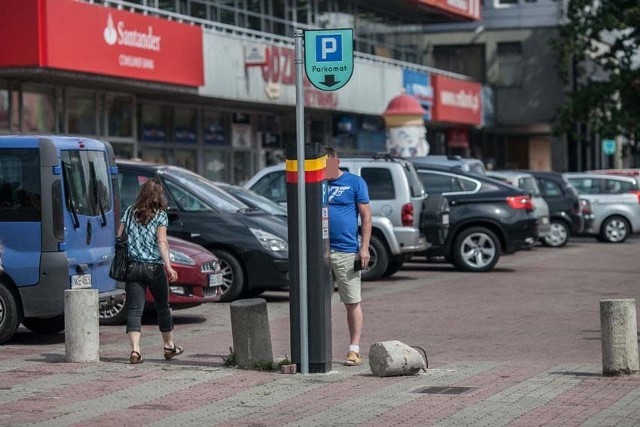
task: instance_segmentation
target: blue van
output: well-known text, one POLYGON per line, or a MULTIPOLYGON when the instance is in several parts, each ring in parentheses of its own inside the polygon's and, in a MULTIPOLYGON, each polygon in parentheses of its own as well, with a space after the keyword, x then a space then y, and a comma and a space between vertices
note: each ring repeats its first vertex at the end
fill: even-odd
POLYGON ((112 148, 108 143, 91 139, 55 136, 1 136, 0 141, 0 233, 2 268, 0 275, 0 343, 7 342, 21 323, 35 333, 55 333, 64 329, 64 289, 93 288, 98 290, 101 302, 117 300, 124 297, 124 293, 107 274, 114 254, 117 203, 114 192, 117 169, 112 148))

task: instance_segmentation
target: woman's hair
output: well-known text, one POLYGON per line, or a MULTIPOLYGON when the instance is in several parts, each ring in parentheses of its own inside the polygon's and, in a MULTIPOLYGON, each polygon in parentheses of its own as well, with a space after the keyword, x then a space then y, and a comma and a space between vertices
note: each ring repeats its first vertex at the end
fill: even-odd
POLYGON ((152 178, 145 182, 142 187, 133 206, 137 221, 142 224, 145 225, 151 221, 158 211, 167 209, 167 204, 166 200, 164 197, 164 191, 161 183, 158 178, 152 178))

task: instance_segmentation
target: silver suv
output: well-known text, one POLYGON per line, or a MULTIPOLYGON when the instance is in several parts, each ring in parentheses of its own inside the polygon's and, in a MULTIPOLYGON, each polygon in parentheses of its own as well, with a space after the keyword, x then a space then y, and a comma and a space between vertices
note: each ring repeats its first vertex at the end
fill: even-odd
MULTIPOLYGON (((448 226, 448 202, 441 196, 427 197, 412 164, 405 160, 385 156, 378 158, 340 158, 340 168, 363 177, 368 186, 372 218, 372 235, 370 244, 371 262, 362 275, 364 280, 374 280, 394 274, 408 258, 427 249, 429 245, 426 236, 436 236, 444 240, 448 226)), ((286 204, 286 196, 285 163, 265 168, 252 177, 244 186, 278 203, 286 204)))
POLYGON ((640 232, 640 184, 636 177, 626 176, 614 176, 597 173, 565 173, 564 175, 577 190, 581 198, 586 200, 591 204, 592 219, 591 224, 583 230, 587 234, 596 235, 602 242, 623 243, 631 233, 640 232))

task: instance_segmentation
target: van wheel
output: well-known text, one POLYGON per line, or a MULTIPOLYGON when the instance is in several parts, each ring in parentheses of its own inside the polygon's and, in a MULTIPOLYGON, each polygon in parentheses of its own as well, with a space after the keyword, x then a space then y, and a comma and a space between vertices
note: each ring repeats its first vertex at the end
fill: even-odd
POLYGON ((102 325, 121 325, 126 323, 127 313, 128 308, 126 299, 126 295, 121 301, 111 301, 100 304, 99 311, 99 323, 102 325))
POLYGON ((362 272, 361 276, 362 280, 370 281, 379 279, 383 276, 389 265, 389 255, 385 245, 378 237, 372 235, 370 239, 370 245, 369 250, 371 258, 367 269, 362 272))
POLYGON ((499 240, 495 234, 487 228, 481 227, 471 227, 461 232, 455 239, 452 249, 452 259, 455 266, 462 271, 475 272, 485 272, 491 270, 499 260, 500 254, 500 247, 499 240))
POLYGON ((64 315, 60 315, 50 318, 24 318, 22 322, 25 327, 35 333, 44 334, 52 334, 60 332, 65 329, 65 324, 64 315))
POLYGON ((17 299, 11 290, 1 283, 0 284, 0 344, 1 344, 9 340, 15 333, 21 322, 21 313, 18 304, 17 299))
POLYGON ((228 252, 223 250, 211 250, 219 260, 223 276, 222 293, 220 300, 222 302, 230 302, 238 298, 242 294, 245 284, 245 275, 242 266, 235 256, 228 252))
POLYGON ((630 227, 628 222, 622 216, 611 216, 605 220, 601 227, 600 233, 598 239, 603 242, 612 243, 623 243, 627 238, 630 232, 630 227))

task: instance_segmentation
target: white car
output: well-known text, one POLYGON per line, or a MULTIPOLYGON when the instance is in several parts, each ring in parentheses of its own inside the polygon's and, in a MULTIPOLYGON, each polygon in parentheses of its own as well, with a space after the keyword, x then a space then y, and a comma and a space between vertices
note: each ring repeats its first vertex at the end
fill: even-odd
POLYGON ((547 203, 542 196, 534 176, 528 172, 518 171, 487 171, 487 176, 504 181, 513 186, 529 192, 532 198, 534 206, 534 212, 538 219, 538 239, 543 240, 551 233, 550 213, 549 208, 547 203))

